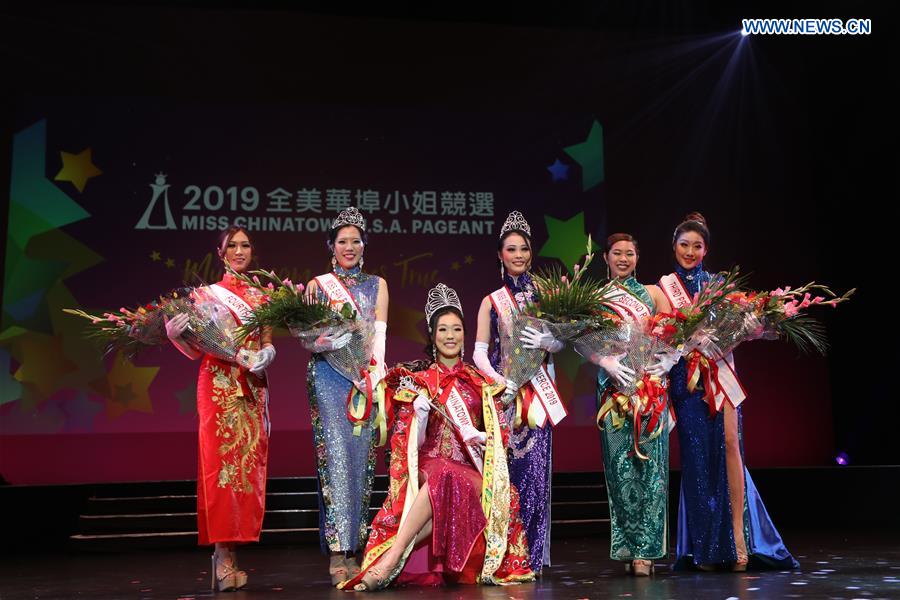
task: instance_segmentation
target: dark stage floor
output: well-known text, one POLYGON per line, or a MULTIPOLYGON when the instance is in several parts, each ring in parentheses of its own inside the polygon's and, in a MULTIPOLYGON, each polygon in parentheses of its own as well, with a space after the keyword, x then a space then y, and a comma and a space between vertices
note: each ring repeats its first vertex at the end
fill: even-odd
MULTIPOLYGON (((714 598, 718 599, 823 598, 900 598, 900 544, 894 532, 816 533, 787 531, 784 539, 801 564, 800 572, 700 573, 671 572, 666 565, 659 565, 653 579, 634 579, 625 575, 621 566, 608 558, 608 538, 557 540, 553 545, 554 566, 535 584, 505 587, 459 586, 448 588, 403 588, 380 593, 380 598, 486 598, 500 600, 607 598, 714 598)), ((0 599, 95 598, 212 598, 209 588, 209 553, 202 549, 167 552, 150 551, 116 554, 56 554, 9 556, 0 561, 0 599)), ((250 583, 244 591, 219 596, 236 600, 244 598, 348 598, 347 593, 331 589, 326 578, 326 562, 315 547, 243 547, 240 564, 250 573, 250 583)))

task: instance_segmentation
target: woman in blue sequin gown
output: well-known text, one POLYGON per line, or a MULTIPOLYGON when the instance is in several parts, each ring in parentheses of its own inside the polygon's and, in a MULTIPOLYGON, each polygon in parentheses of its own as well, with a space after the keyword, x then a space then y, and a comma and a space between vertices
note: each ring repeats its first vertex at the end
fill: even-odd
MULTIPOLYGON (((375 463, 374 431, 370 424, 363 426, 359 436, 353 434, 353 426, 347 417, 347 396, 354 384, 331 366, 322 353, 339 348, 348 341, 344 336, 335 337, 323 336, 307 349, 314 351, 308 366, 308 390, 317 464, 320 532, 320 543, 323 551, 330 554, 329 572, 334 586, 360 572, 355 554, 365 548, 370 520, 369 508, 375 463)), ((344 210, 333 223, 328 244, 332 254, 333 275, 353 298, 363 318, 375 322, 375 336, 373 357, 376 361, 376 373, 383 375, 388 295, 386 282, 380 277, 362 272, 363 255, 367 239, 364 220, 355 208, 344 210)), ((307 287, 322 299, 329 298, 314 279, 307 287)))
MULTIPOLYGON (((548 422, 543 428, 530 429, 526 423, 510 434, 508 454, 510 479, 519 492, 521 505, 520 514, 527 538, 532 571, 539 575, 544 565, 550 566, 551 483, 552 469, 552 428, 548 422)), ((501 229, 498 256, 504 284, 520 309, 533 300, 535 291, 529 272, 532 258, 530 228, 519 211, 513 211, 501 229)), ((478 314, 477 338, 473 360, 482 372, 497 380, 504 381, 500 369, 500 322, 490 296, 484 298, 478 314)), ((552 339, 547 341, 545 349, 552 353, 561 350, 564 345, 552 339)), ((516 407, 514 402, 507 412, 509 422, 514 424, 513 413, 516 407)), ((551 377, 555 377, 551 358, 548 368, 551 377)))
MULTIPOLYGON (((711 417, 701 389, 688 392, 686 363, 682 358, 670 372, 670 398, 676 412, 682 471, 675 568, 728 568, 739 571, 749 568, 789 569, 800 567, 786 548, 772 522, 744 464, 741 434, 741 410, 724 401, 722 410, 711 417)), ((673 237, 677 276, 692 296, 710 280, 710 274, 703 269, 702 261, 709 247, 709 231, 704 218, 698 213, 692 213, 678 226, 673 237)))

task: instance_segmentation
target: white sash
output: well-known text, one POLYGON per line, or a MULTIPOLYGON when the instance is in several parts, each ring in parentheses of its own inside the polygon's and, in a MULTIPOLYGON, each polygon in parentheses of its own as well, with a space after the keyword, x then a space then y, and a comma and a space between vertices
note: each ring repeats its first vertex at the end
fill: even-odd
POLYGON ((214 284, 207 287, 215 296, 215 297, 233 312, 235 316, 239 326, 252 315, 253 310, 247 302, 234 293, 219 284, 214 284))
POLYGON ((319 288, 327 297, 332 307, 338 310, 345 304, 349 302, 356 312, 359 318, 362 318, 362 314, 358 305, 355 299, 343 283, 332 273, 327 273, 314 278, 319 288))
MULTIPOLYGON (((540 427, 544 426, 548 418, 554 426, 563 420, 568 414, 555 383, 548 370, 546 365, 542 365, 539 371, 529 382, 540 402, 531 404, 535 423, 540 427)), ((489 297, 496 312, 505 329, 509 332, 511 324, 512 317, 520 312, 519 306, 506 285, 492 293, 489 297)))
MULTIPOLYGON (((737 378, 732 355, 728 355, 727 360, 720 359, 716 360, 718 375, 718 382, 722 390, 715 395, 716 410, 721 410, 723 403, 727 398, 735 409, 741 404, 746 397, 745 391, 737 378)), ((659 282, 660 287, 673 308, 682 308, 691 304, 692 300, 690 295, 680 278, 675 272, 661 278, 659 282)))
POLYGON ((640 300, 624 287, 617 285, 617 289, 610 294, 609 299, 604 304, 619 315, 624 320, 629 320, 637 322, 645 318, 652 316, 652 309, 640 300))
MULTIPOLYGON (((471 418, 466 404, 459 391, 454 383, 447 393, 445 405, 451 418, 456 426, 460 430, 467 425, 474 427, 474 423, 471 418)), ((478 448, 470 444, 462 443, 465 449, 473 463, 481 474, 483 471, 483 458, 478 448)))

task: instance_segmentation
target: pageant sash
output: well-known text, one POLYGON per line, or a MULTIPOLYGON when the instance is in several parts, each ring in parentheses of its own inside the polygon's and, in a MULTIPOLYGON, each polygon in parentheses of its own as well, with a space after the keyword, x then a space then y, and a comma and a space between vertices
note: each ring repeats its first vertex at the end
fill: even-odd
POLYGON ((219 284, 209 285, 209 289, 217 299, 234 313, 239 326, 243 325, 243 322, 249 319, 252 314, 252 309, 247 302, 234 293, 219 284))
MULTIPOLYGON (((710 365, 708 357, 703 356, 702 360, 692 360, 688 358, 689 367, 694 364, 693 373, 689 373, 689 381, 699 379, 701 373, 704 373, 707 400, 711 413, 720 411, 725 400, 729 401, 736 409, 747 396, 736 375, 731 357, 727 360, 719 359, 710 365)), ((661 278, 659 282, 659 286, 669 301, 673 309, 686 307, 691 304, 691 296, 677 274, 672 273, 661 278)))
MULTIPOLYGON (((545 363, 528 383, 531 389, 524 392, 524 411, 531 426, 544 427, 548 418, 554 427, 565 418, 568 414, 555 383, 549 373, 545 363), (536 398, 539 402, 532 402, 536 398)), ((521 311, 508 286, 504 286, 492 293, 489 297, 501 323, 506 331, 510 331, 513 317, 521 311)))
MULTIPOLYGON (((474 423, 468 410, 467 406, 458 389, 455 383, 443 391, 440 401, 447 409, 449 415, 457 429, 460 430, 466 425, 474 427, 474 423)), ((478 448, 470 444, 462 443, 465 449, 475 467, 478 469, 479 473, 483 473, 484 463, 482 454, 478 448)))
POLYGON ((314 278, 319 288, 326 296, 333 307, 338 309, 346 303, 350 303, 357 315, 361 318, 362 314, 358 305, 355 299, 341 280, 332 273, 327 273, 314 278))
POLYGON ((638 322, 643 319, 652 316, 652 309, 640 300, 624 287, 617 285, 615 290, 609 295, 609 299, 604 304, 612 310, 620 317, 624 320, 638 322))

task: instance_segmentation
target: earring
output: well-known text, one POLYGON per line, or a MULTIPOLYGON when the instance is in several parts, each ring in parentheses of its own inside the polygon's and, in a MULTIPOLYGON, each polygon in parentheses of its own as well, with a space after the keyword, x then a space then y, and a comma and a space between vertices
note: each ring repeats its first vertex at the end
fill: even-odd
POLYGON ((463 361, 464 363, 464 351, 465 353, 464 346, 463 346, 460 351, 460 361, 463 361))
POLYGON ((332 269, 335 270, 336 270, 337 266, 337 262, 336 257, 332 255, 331 260, 332 269))
POLYGON ((436 348, 434 344, 435 343, 432 343, 431 348, 432 358, 433 356, 433 362, 437 362, 436 352, 436 348))
POLYGON ((505 277, 505 268, 502 262, 501 261, 500 269, 501 279, 504 279, 505 277))
POLYGON ((637 280, 637 276, 636 265, 632 273, 632 277, 636 279, 634 280, 637 280))
POLYGON ((364 258, 365 257, 361 256, 359 262, 359 267, 361 271, 364 265, 364 258))
POLYGON ((607 275, 607 280, 611 280, 611 274, 610 269, 608 263, 606 271, 607 275))

